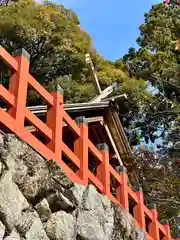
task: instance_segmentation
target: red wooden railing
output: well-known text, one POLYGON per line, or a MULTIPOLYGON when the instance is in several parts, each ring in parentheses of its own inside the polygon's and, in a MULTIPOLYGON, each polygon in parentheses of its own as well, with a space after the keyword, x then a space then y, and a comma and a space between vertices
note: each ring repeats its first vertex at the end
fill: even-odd
POLYGON ((143 198, 143 194, 140 188, 135 192, 128 186, 128 180, 125 167, 121 166, 119 174, 109 163, 109 157, 108 146, 103 143, 96 146, 88 139, 88 121, 83 117, 78 117, 75 122, 64 110, 63 105, 63 97, 59 91, 51 93, 47 92, 29 73, 29 54, 23 49, 15 53, 12 58, 4 48, 0 47, 0 58, 11 68, 11 73, 8 90, 0 84, 0 98, 4 100, 7 104, 7 110, 0 109, 0 124, 26 142, 46 159, 50 160, 54 159, 61 168, 63 168, 69 179, 77 183, 87 185, 89 180, 95 185, 98 191, 106 195, 109 199, 125 208, 129 213, 129 197, 134 202, 133 215, 136 225, 144 231, 148 240, 160 240, 158 239, 168 240, 172 239, 170 233, 168 221, 158 222, 158 215, 155 207, 149 209, 144 205, 143 198), (27 93, 28 85, 32 88, 46 100, 48 108, 47 112, 46 123, 43 122, 32 113, 26 106, 27 93), (74 152, 62 141, 63 120, 67 123, 68 127, 75 133, 76 137, 74 140, 74 152), (42 143, 38 138, 29 132, 25 126, 25 120, 34 125, 46 140, 46 144, 42 143), (88 169, 88 156, 89 150, 97 161, 96 176, 88 169), (62 153, 78 167, 78 171, 74 172, 65 163, 62 159, 62 153), (114 177, 117 183, 116 190, 116 197, 114 197, 110 190, 110 176, 114 177))

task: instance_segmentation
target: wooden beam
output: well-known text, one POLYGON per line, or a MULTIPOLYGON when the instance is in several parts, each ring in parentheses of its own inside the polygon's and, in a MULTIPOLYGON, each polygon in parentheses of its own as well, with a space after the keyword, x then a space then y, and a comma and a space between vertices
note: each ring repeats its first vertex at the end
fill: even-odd
POLYGON ((105 122, 109 123, 108 124, 109 129, 111 133, 112 139, 113 137, 114 142, 118 142, 118 144, 116 146, 121 157, 122 156, 127 155, 132 156, 132 151, 127 138, 124 131, 118 115, 116 111, 112 109, 108 110, 105 116, 105 122))
MULTIPOLYGON (((88 122, 88 123, 99 122, 104 121, 103 117, 101 116, 97 117, 87 118, 88 122)), ((32 125, 24 127, 30 132, 35 132, 36 130, 37 129, 33 126, 32 125)), ((67 127, 67 125, 64 121, 63 123, 63 127, 67 127)))
POLYGON ((105 122, 104 125, 106 131, 111 143, 117 158, 121 166, 122 165, 123 165, 120 155, 116 147, 116 145, 113 139, 107 124, 105 122))
POLYGON ((95 128, 92 128, 93 135, 95 138, 98 145, 99 143, 100 145, 101 141, 97 132, 95 128))

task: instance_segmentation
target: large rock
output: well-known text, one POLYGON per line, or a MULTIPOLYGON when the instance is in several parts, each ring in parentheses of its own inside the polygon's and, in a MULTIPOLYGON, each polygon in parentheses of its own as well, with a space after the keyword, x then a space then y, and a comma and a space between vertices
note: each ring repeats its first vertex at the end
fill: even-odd
POLYGON ((0 183, 0 215, 3 222, 10 231, 14 226, 17 221, 21 216, 21 212, 29 207, 29 205, 27 201, 22 194, 15 183, 12 182, 12 178, 11 173, 8 171, 1 176, 0 183))
POLYGON ((5 227, 0 220, 0 240, 2 240, 4 236, 5 232, 5 227))
POLYGON ((16 230, 17 229, 13 229, 9 236, 8 236, 3 240, 21 240, 21 238, 19 234, 16 230))
POLYGON ((51 208, 50 210, 49 205, 46 199, 45 198, 39 202, 35 207, 36 210, 39 215, 40 218, 42 222, 44 222, 48 220, 51 214, 51 208))
POLYGON ((132 217, 126 210, 121 208, 115 204, 113 203, 112 202, 112 206, 114 210, 114 223, 113 232, 111 236, 111 240, 121 240, 125 239, 140 240, 144 240, 146 239, 144 234, 141 230, 136 227, 132 217))
POLYGON ((59 185, 60 186, 66 189, 67 189, 71 188, 74 184, 68 179, 63 169, 62 169, 57 165, 55 161, 51 160, 53 161, 50 161, 46 162, 49 173, 49 176, 52 181, 53 179, 53 187, 57 188, 58 189, 59 189, 59 185))
POLYGON ((47 236, 42 223, 39 218, 38 214, 34 211, 30 212, 24 212, 21 217, 18 221, 16 227, 18 231, 26 240, 49 240, 49 238, 47 236))
POLYGON ((56 193, 54 193, 50 194, 47 198, 47 200, 53 212, 60 210, 60 209, 66 211, 70 212, 70 211, 72 212, 75 208, 75 207, 71 201, 63 195, 60 191, 56 191, 56 193))
POLYGON ((82 202, 83 195, 86 188, 86 186, 80 185, 75 183, 75 185, 74 183, 72 187, 67 190, 63 191, 63 193, 76 207, 80 205, 82 202))
POLYGON ((43 225, 40 220, 39 218, 35 218, 32 223, 32 224, 30 228, 26 233, 25 238, 27 240, 49 240, 49 239, 46 234, 45 229, 44 231, 43 225))
POLYGON ((73 216, 63 211, 58 211, 60 212, 53 213, 48 221, 46 226, 46 230, 47 234, 50 239, 51 240, 71 240, 76 239, 75 237, 74 220, 73 216))
MULTIPOLYGON (((54 186, 54 190, 55 192, 50 194, 47 196, 47 200, 53 212, 60 210, 60 209, 68 212, 72 212, 77 207, 81 205, 83 194, 86 188, 85 186, 82 186, 76 183, 72 185, 72 182, 70 188, 69 184, 67 189, 62 186, 63 185, 59 183, 59 186, 57 185, 54 186)), ((65 180, 65 178, 64 177, 63 184, 65 180)))
MULTIPOLYGON (((62 187, 68 189, 74 185, 67 177, 65 173, 53 160, 47 161, 37 153, 25 143, 21 141, 13 135, 9 134, 5 135, 0 133, 1 138, 0 141, 0 152, 1 160, 0 162, 7 166, 12 175, 13 180, 18 186, 27 200, 32 202, 36 202, 38 198, 46 197, 47 193, 55 190, 61 190, 62 187)), ((0 166, 0 172, 1 170, 1 164, 0 166)))
POLYGON ((30 201, 34 199, 41 191, 45 189, 46 185, 46 181, 48 176, 48 169, 45 160, 25 143, 18 140, 15 136, 9 134, 4 136, 4 142, 3 140, 4 146, 0 149, 1 161, 6 163, 12 175, 13 180, 19 187, 25 197, 30 201))
POLYGON ((77 232, 79 237, 83 239, 90 240, 95 240, 93 239, 100 240, 104 239, 106 240, 110 239, 112 233, 114 221, 113 214, 114 216, 114 212, 110 202, 105 196, 99 194, 93 185, 89 185, 86 189, 83 196, 82 204, 78 211, 77 224, 77 232))

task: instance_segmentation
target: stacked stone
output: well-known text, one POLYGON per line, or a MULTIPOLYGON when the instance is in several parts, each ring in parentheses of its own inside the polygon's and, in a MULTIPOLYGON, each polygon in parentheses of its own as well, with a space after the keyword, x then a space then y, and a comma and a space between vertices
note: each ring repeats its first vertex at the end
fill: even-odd
POLYGON ((141 240, 145 239, 143 232, 136 228, 131 215, 111 202, 104 196, 98 193, 93 185, 83 186, 72 183, 66 176, 63 170, 53 161, 46 161, 25 143, 22 142, 12 135, 0 132, 0 240, 76 240, 104 240, 137 239, 141 240))

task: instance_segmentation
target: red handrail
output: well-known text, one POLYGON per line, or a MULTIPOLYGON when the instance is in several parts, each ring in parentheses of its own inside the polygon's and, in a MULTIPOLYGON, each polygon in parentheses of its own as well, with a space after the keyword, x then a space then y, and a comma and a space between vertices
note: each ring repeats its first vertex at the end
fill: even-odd
POLYGON ((23 49, 15 53, 12 58, 4 48, 0 47, 0 58, 4 60, 12 70, 8 91, 0 84, 0 97, 9 104, 6 112, 0 107, 0 122, 13 133, 26 142, 47 160, 54 159, 65 172, 70 180, 77 183, 87 185, 89 180, 96 186, 99 191, 107 196, 111 200, 123 207, 129 212, 129 197, 133 200, 134 204, 133 211, 134 222, 145 232, 147 239, 152 240, 158 240, 161 234, 163 240, 170 240, 171 238, 169 225, 167 221, 159 223, 156 208, 148 209, 144 204, 142 191, 140 187, 135 193, 128 185, 128 179, 126 170, 122 165, 119 174, 109 163, 109 151, 108 146, 104 143, 94 146, 92 142, 88 139, 88 123, 85 117, 78 117, 75 122, 64 110, 62 93, 57 92, 50 93, 33 78, 29 73, 29 54, 23 49), (47 113, 46 123, 44 123, 28 110, 26 106, 27 90, 29 85, 46 100, 48 108, 47 113), (69 127, 73 131, 75 136, 74 141, 74 152, 62 141, 63 120, 69 127), (34 125, 46 140, 46 144, 41 142, 24 127, 25 120, 29 121, 33 125, 34 125), (88 168, 88 154, 90 151, 96 159, 97 165, 95 176, 88 168), (78 171, 74 172, 62 159, 62 154, 66 155, 77 167, 78 171), (116 181, 116 197, 110 192, 110 180, 112 175, 116 181))

